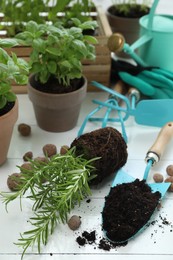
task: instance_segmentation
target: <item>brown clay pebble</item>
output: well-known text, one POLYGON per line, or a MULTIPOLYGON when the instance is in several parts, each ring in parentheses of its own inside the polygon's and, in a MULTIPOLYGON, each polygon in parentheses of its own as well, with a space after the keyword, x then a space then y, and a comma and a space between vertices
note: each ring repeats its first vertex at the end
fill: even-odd
POLYGON ((39 157, 39 156, 35 158, 34 161, 40 163, 48 163, 49 159, 48 161, 48 158, 44 157, 39 157))
POLYGON ((24 162, 25 161, 28 161, 28 159, 32 159, 33 158, 33 154, 30 150, 29 152, 26 152, 23 157, 24 162))
POLYGON ((61 156, 62 155, 66 154, 69 149, 69 146, 65 145, 63 145, 62 147, 61 145, 60 152, 61 156))
POLYGON ((29 125, 22 123, 18 125, 18 130, 22 136, 29 136, 31 133, 31 127, 29 125))
POLYGON ((173 176, 173 165, 168 165, 166 169, 166 171, 169 176, 173 176))
POLYGON ((168 176, 165 180, 165 182, 170 182, 171 184, 168 190, 168 191, 173 192, 173 176, 169 177, 168 176))
POLYGON ((79 216, 75 215, 73 215, 68 221, 68 223, 67 223, 70 229, 73 230, 77 230, 81 224, 81 218, 79 216))
POLYGON ((32 170, 32 166, 31 163, 25 162, 27 163, 23 163, 20 168, 21 168, 22 173, 26 171, 24 170, 32 170), (23 170, 23 171, 22 172, 22 170, 23 170))
POLYGON ((163 182, 164 179, 162 174, 158 173, 155 173, 153 176, 153 178, 156 183, 160 183, 163 182))
POLYGON ((19 173, 14 173, 10 175, 9 175, 7 179, 7 184, 9 188, 11 191, 15 191, 19 190, 18 184, 19 186, 21 174, 19 173))
POLYGON ((44 155, 48 156, 49 157, 50 157, 56 154, 57 153, 57 149, 55 145, 53 144, 47 144, 43 147, 43 151, 44 155))

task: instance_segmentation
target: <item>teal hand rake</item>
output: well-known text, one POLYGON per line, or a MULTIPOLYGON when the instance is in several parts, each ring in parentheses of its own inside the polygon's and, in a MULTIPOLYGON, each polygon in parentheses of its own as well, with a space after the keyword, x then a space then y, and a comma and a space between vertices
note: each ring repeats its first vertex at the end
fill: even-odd
POLYGON ((108 99, 104 102, 99 100, 93 99, 93 103, 97 104, 98 106, 86 116, 84 120, 78 133, 78 137, 82 134, 86 125, 88 121, 95 122, 93 121, 102 122, 102 127, 105 127, 109 122, 114 123, 118 122, 121 124, 122 132, 123 137, 126 142, 127 140, 127 136, 124 123, 130 116, 134 117, 136 123, 141 125, 161 127, 170 121, 173 121, 173 114, 170 108, 173 107, 173 99, 163 99, 139 100, 139 92, 136 90, 131 91, 130 99, 126 96, 119 93, 97 82, 93 81, 92 84, 96 87, 108 93, 109 95, 108 99), (105 114, 101 117, 93 117, 97 112, 103 109, 103 108, 107 108, 105 114), (116 116, 112 117, 111 114, 112 111, 116 112, 116 116), (122 101, 123 105, 120 106, 118 100, 122 101))

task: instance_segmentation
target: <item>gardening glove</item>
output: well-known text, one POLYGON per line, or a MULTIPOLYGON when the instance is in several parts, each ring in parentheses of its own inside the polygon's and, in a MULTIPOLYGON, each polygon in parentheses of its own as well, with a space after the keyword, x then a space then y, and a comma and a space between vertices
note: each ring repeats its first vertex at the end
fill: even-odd
POLYGON ((116 69, 121 80, 130 85, 131 85, 137 89, 143 94, 148 97, 154 99, 166 99, 173 98, 173 73, 169 71, 156 67, 144 67, 140 65, 133 65, 127 62, 121 61, 117 61, 116 64, 116 69))

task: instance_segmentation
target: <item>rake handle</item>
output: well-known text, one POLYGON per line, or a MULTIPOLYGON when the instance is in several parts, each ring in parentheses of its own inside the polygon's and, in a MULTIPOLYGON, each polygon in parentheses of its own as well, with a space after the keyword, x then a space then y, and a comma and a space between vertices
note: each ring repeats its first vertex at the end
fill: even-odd
POLYGON ((168 122, 167 124, 163 126, 163 127, 160 131, 155 142, 154 143, 148 151, 146 155, 145 161, 148 163, 149 160, 151 160, 153 165, 159 161, 167 145, 173 136, 173 122, 168 122))

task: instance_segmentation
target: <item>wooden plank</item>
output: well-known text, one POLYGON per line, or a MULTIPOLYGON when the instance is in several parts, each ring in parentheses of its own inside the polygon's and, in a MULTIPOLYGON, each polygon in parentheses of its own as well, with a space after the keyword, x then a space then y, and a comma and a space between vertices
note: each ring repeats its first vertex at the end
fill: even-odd
POLYGON ((103 73, 105 71, 109 71, 110 69, 110 65, 109 64, 105 65, 101 66, 103 65, 96 65, 84 66, 83 69, 83 73, 88 72, 92 71, 91 72, 91 73, 94 72, 98 72, 98 73, 102 72, 103 73))
POLYGON ((104 34, 107 38, 108 37, 112 35, 112 31, 110 27, 109 23, 105 14, 105 12, 102 8, 101 6, 97 6, 98 19, 98 23, 100 24, 103 31, 103 36, 104 34))
POLYGON ((84 65, 95 64, 100 65, 109 64, 110 62, 110 57, 106 55, 102 56, 100 55, 95 57, 97 58, 93 61, 89 60, 85 60, 81 63, 84 65))

